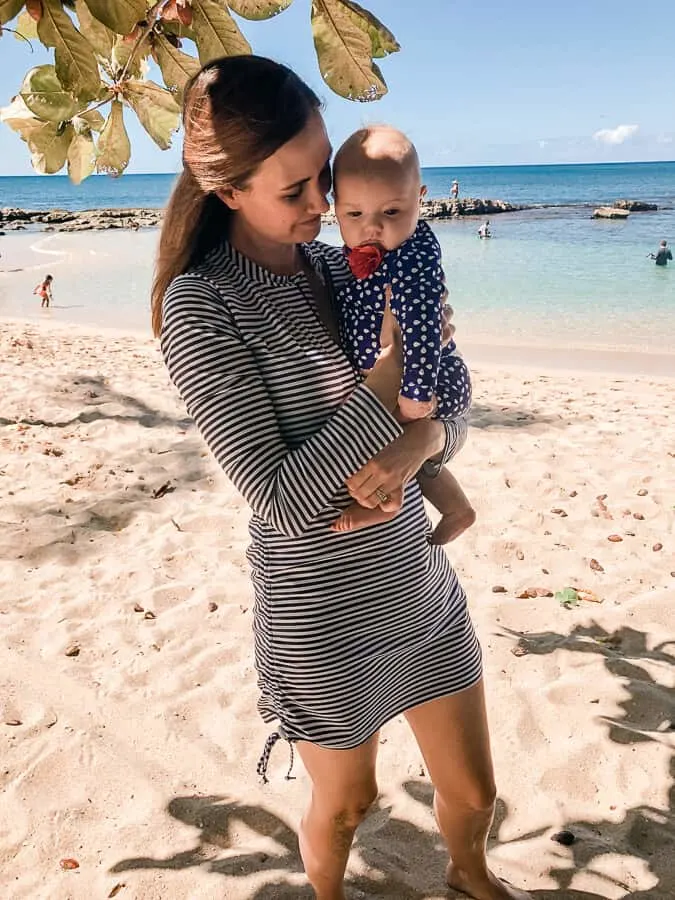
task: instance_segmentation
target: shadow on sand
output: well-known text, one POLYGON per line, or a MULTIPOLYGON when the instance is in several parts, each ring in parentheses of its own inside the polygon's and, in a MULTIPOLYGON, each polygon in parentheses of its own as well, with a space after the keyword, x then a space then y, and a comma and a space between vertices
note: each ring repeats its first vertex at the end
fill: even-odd
MULTIPOLYGON (((623 822, 570 820, 563 826, 577 837, 571 847, 560 848, 559 857, 569 863, 546 873, 558 883, 556 888, 531 890, 533 900, 600 900, 607 897, 629 896, 635 900, 673 900, 675 893, 675 789, 671 786, 668 810, 639 805, 626 811, 623 822), (638 860, 657 882, 650 888, 636 891, 610 875, 604 875, 608 889, 601 894, 569 888, 576 873, 593 870, 597 880, 602 870, 593 863, 610 852, 638 860)), ((255 873, 268 873, 268 881, 250 900, 310 900, 314 893, 302 884, 296 834, 285 821, 261 807, 248 805, 222 797, 176 797, 168 804, 168 814, 200 831, 195 847, 164 859, 138 857, 119 861, 110 871, 114 874, 139 869, 182 869, 199 866, 228 879, 244 878, 255 873), (236 852, 236 836, 242 825, 276 845, 274 852, 236 852)), ((570 652, 597 653, 604 657, 608 671, 621 680, 629 695, 622 705, 625 713, 621 719, 607 720, 609 740, 620 744, 657 740, 664 730, 673 726, 673 700, 670 690, 654 681, 639 662, 649 660, 671 665, 675 660, 667 642, 649 651, 645 634, 625 627, 611 633, 595 625, 575 628, 568 634, 503 632, 503 636, 516 640, 531 653, 546 654, 562 647, 570 652), (643 703, 645 683, 652 687, 651 704, 643 703), (654 710, 654 691, 661 701, 654 710)), ((359 898, 389 898, 399 900, 423 900, 443 894, 443 874, 448 857, 438 834, 391 815, 391 810, 377 805, 362 827, 355 846, 369 873, 348 877, 347 896, 352 900, 359 898)), ((520 835, 515 839, 528 854, 537 853, 542 841, 551 839, 552 827, 520 835)), ((403 786, 410 797, 426 807, 431 807, 433 791, 427 782, 407 781, 403 786)), ((491 849, 508 843, 499 836, 510 812, 503 801, 499 801, 489 841, 491 849)), ((675 781, 675 760, 671 760, 670 777, 675 781)), ((448 898, 461 896, 448 890, 448 898)))

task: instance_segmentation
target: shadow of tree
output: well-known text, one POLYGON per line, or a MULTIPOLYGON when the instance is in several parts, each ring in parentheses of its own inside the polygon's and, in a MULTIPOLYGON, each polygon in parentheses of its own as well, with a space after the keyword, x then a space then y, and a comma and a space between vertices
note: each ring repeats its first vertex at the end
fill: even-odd
POLYGON ((514 405, 505 407, 498 407, 474 402, 469 415, 469 426, 475 428, 487 428, 491 427, 528 429, 533 426, 543 424, 557 426, 564 426, 569 420, 556 414, 534 412, 523 407, 514 405))
MULTIPOLYGON (((140 512, 180 486, 188 486, 206 477, 207 469, 204 458, 184 433, 193 427, 190 418, 167 415, 138 398, 112 389, 103 376, 80 376, 58 390, 66 392, 67 401, 58 400, 59 409, 65 406, 78 410, 75 414, 56 415, 50 420, 28 416, 14 419, 0 418, 0 426, 22 426, 60 429, 105 420, 121 423, 131 429, 164 427, 160 450, 151 445, 152 437, 139 435, 137 440, 102 447, 96 465, 87 471, 75 468, 64 482, 74 488, 66 503, 52 494, 23 503, 16 496, 12 504, 14 517, 18 517, 17 527, 40 520, 49 524, 41 529, 34 546, 27 538, 22 558, 31 564, 52 555, 67 552, 72 560, 86 553, 90 547, 89 539, 98 532, 120 532, 130 525, 140 512), (167 484, 163 473, 157 483, 134 474, 142 463, 153 467, 153 460, 163 454, 171 454, 171 484, 167 484), (78 496, 77 484, 93 483, 95 478, 96 490, 89 490, 78 496), (166 426, 173 430, 168 436, 166 426)), ((49 431, 42 436, 48 440, 49 431)))
MULTIPOLYGON (((671 900, 675 897, 675 788, 671 783, 668 810, 642 805, 629 809, 622 820, 569 821, 563 826, 577 838, 572 845, 561 850, 569 864, 551 869, 546 873, 558 883, 556 888, 530 890, 534 900, 602 900, 621 891, 639 900, 671 900), (610 852, 642 861, 657 882, 650 888, 637 891, 595 863, 610 852), (569 885, 582 870, 592 872, 596 880, 604 876, 609 893, 577 890, 569 885)), ((263 808, 216 796, 175 797, 168 805, 169 815, 201 831, 194 848, 163 859, 140 857, 122 860, 112 867, 111 873, 153 868, 176 869, 203 865, 210 872, 237 879, 263 872, 269 880, 251 896, 252 900, 311 900, 313 892, 304 884, 295 831, 281 818, 263 808), (236 852, 241 825, 260 836, 265 849, 236 852)), ((576 625, 568 635, 553 632, 525 633, 502 629, 502 635, 518 641, 529 653, 546 654, 560 648, 573 652, 602 654, 609 673, 620 679, 630 696, 623 703, 625 714, 622 719, 605 719, 610 739, 618 743, 658 740, 666 727, 673 727, 674 702, 671 691, 655 682, 639 662, 644 660, 671 665, 675 658, 669 651, 674 642, 666 641, 649 650, 646 634, 624 626, 610 633, 595 623, 589 626, 576 625), (651 704, 644 704, 644 685, 650 685, 651 704), (654 711, 654 692, 662 702, 654 711)), ((355 847, 366 869, 366 874, 349 874, 346 893, 349 898, 395 898, 399 900, 423 900, 439 897, 447 856, 439 834, 392 815, 391 809, 378 804, 358 831, 355 847)), ((490 848, 519 843, 546 840, 547 827, 507 840, 501 836, 510 811, 500 799, 489 839, 490 848)), ((430 810, 434 791, 429 783, 409 780, 403 786, 409 797, 430 810)), ((675 784, 675 759, 671 759, 670 778, 675 784)), ((449 898, 462 896, 448 889, 449 898)))
POLYGON ((24 425, 63 428, 80 423, 85 424, 104 419, 134 423, 150 429, 159 425, 172 425, 179 428, 188 428, 192 419, 185 417, 177 418, 163 414, 136 397, 116 391, 106 383, 106 377, 102 376, 80 376, 73 379, 69 387, 61 385, 59 389, 59 403, 64 406, 63 393, 68 397, 67 405, 76 406, 83 403, 86 408, 68 419, 49 420, 31 417, 15 418, 11 419, 0 417, 0 426, 24 425), (124 407, 128 412, 114 414, 97 408, 108 404, 124 407))

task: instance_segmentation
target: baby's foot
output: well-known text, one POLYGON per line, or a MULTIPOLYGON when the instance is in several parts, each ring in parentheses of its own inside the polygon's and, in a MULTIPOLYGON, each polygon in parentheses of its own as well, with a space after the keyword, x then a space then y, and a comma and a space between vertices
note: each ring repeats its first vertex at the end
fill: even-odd
POLYGON ((468 505, 449 513, 443 514, 441 519, 434 529, 430 539, 431 544, 436 545, 442 545, 453 541, 474 524, 476 519, 476 514, 473 508, 468 505))
POLYGON ((446 880, 448 885, 455 890, 459 891, 476 900, 533 900, 532 895, 525 891, 512 887, 489 872, 485 876, 472 878, 464 871, 454 867, 450 862, 446 872, 446 880))
POLYGON ((395 517, 400 510, 386 511, 378 507, 372 509, 363 507, 356 503, 352 503, 349 507, 346 508, 335 522, 330 526, 332 531, 343 532, 352 531, 373 525, 389 521, 395 517))

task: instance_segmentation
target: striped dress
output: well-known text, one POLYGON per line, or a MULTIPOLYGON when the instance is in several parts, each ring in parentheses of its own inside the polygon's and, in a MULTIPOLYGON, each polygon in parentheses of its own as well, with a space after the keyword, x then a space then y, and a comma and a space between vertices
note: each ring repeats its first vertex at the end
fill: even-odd
MULTIPOLYGON (((212 453, 251 508, 249 560, 255 596, 254 615, 255 656, 260 690, 259 710, 265 722, 280 721, 279 734, 290 741, 307 740, 332 749, 356 748, 391 718, 416 705, 466 688, 481 678, 481 656, 463 591, 443 549, 429 544, 430 525, 416 480, 407 485, 403 509, 393 520, 350 533, 334 533, 328 527, 350 501, 343 482, 402 433, 399 424, 358 376, 317 315, 306 275, 278 276, 258 266, 225 242, 192 270, 174 279, 164 298, 161 345, 169 373, 212 453)), ((332 294, 350 275, 340 250, 315 242, 302 246, 303 253, 332 294)), ((465 438, 466 422, 446 421, 446 460, 458 450, 465 438)))

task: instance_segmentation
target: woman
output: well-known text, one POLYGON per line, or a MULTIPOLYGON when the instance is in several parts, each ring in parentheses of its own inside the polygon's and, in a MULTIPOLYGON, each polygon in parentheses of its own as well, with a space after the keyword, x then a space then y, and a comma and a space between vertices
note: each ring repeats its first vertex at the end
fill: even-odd
POLYGON ((252 508, 250 561, 255 592, 255 646, 262 718, 282 722, 278 734, 295 743, 313 784, 312 799, 300 827, 300 851, 318 900, 343 900, 345 868, 355 829, 376 797, 375 763, 380 726, 404 712, 419 744, 436 789, 435 812, 452 857, 447 882, 481 900, 527 897, 496 879, 486 867, 485 845, 495 798, 481 676, 480 652, 468 614, 465 596, 443 550, 428 544, 430 527, 414 475, 425 462, 436 469, 454 453, 464 438, 465 424, 418 420, 402 429, 393 415, 401 380, 400 340, 390 316, 382 332, 383 351, 374 370, 361 382, 339 347, 331 293, 350 275, 339 250, 315 242, 330 185, 330 146, 315 94, 287 68, 264 58, 229 57, 207 65, 187 87, 184 113, 184 170, 176 185, 163 224, 153 295, 153 323, 171 376, 213 454, 252 508), (406 484, 404 508, 393 521, 356 532, 335 534, 329 527, 351 498, 373 507, 406 484))

